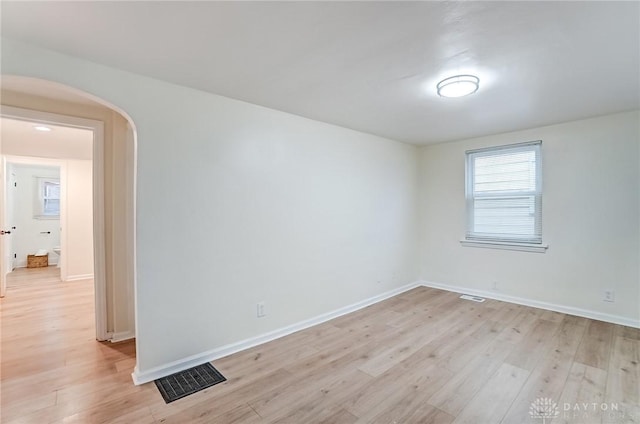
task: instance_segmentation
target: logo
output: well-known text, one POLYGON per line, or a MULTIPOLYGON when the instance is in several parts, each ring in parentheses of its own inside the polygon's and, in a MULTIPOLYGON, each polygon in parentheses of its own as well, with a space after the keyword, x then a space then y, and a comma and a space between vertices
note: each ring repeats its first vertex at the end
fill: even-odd
POLYGON ((529 410, 529 415, 533 418, 542 419, 542 424, 546 424, 546 419, 552 419, 558 416, 560 412, 558 406, 552 399, 548 398, 538 398, 533 402, 531 404, 529 410))

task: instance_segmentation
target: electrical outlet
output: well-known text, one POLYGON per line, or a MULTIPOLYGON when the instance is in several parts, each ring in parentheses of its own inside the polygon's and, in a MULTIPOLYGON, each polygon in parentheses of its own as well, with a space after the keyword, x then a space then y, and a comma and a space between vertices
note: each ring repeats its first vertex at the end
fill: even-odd
POLYGON ((615 292, 612 290, 605 290, 604 292, 603 301, 608 302, 614 302, 615 300, 615 292))
POLYGON ((258 303, 257 304, 257 317, 264 317, 266 314, 265 306, 265 302, 260 302, 258 303))
POLYGON ((498 290, 498 283, 497 281, 493 281, 492 284, 492 290, 498 290))

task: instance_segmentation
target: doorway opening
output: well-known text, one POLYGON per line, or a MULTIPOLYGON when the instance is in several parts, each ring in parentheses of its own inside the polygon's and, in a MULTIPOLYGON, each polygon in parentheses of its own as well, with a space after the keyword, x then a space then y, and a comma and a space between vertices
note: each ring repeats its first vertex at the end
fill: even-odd
MULTIPOLYGON (((5 156, 6 162, 5 223, 10 230, 3 236, 5 259, 4 264, 7 274, 7 290, 11 290, 10 275, 17 269, 27 268, 33 281, 37 275, 45 275, 49 278, 55 276, 59 279, 68 280, 61 275, 62 229, 61 218, 66 218, 68 214, 66 201, 67 187, 61 187, 61 166, 39 157, 15 157, 5 156), (54 267, 48 271, 41 268, 54 267)), ((2 117, 0 123, 6 135, 9 127, 19 122, 2 117)), ((93 257, 82 264, 93 278, 93 257)), ((81 235, 89 239, 87 244, 93 252, 92 232, 81 235)), ((91 218, 85 215, 85 221, 91 218)), ((63 228, 68 228, 66 222, 63 228)), ((22 134, 19 130, 16 135, 22 134)))
POLYGON ((0 287, 1 296, 6 296, 6 275, 12 266, 27 265, 23 249, 47 254, 56 255, 54 248, 64 253, 59 255, 60 277, 62 281, 88 279, 94 279, 96 339, 101 341, 110 339, 107 323, 107 295, 105 278, 104 231, 104 176, 102 167, 103 155, 104 124, 99 121, 19 108, 3 106, 1 115, 3 143, 0 147, 3 161, 5 189, 4 197, 3 228, 11 227, 14 233, 3 236, 3 256, 0 260, 0 272, 3 276, 0 287), (15 190, 5 184, 19 172, 25 175, 17 192, 33 199, 32 219, 21 219, 30 213, 22 208, 16 211, 16 206, 27 206, 26 202, 14 202, 10 193, 15 190), (58 181, 58 199, 48 199, 50 205, 58 203, 57 214, 47 216, 48 211, 40 210, 40 198, 45 203, 44 194, 39 191, 46 186, 47 178, 51 182, 58 181), (56 178, 47 168, 59 170, 56 178), (58 221, 57 230, 49 221, 58 221), (36 230, 43 230, 38 232, 38 240, 33 240, 36 230), (23 221, 21 226, 16 225, 18 220, 23 221), (10 216, 15 222, 6 221, 10 216))
POLYGON ((93 154, 94 130, 50 124, 44 127, 40 121, 22 120, 1 116, 0 121, 3 139, 2 153, 5 164, 6 185, 5 200, 5 223, 12 233, 3 236, 5 248, 5 271, 41 264, 45 262, 56 266, 60 271, 61 281, 88 279, 94 277, 93 179, 93 154), (29 265, 29 255, 47 256, 29 265))
MULTIPOLYGON (((7 291, 7 272, 25 265, 25 252, 13 245, 13 236, 20 235, 22 228, 6 221, 13 218, 6 208, 9 181, 21 166, 59 167, 60 171, 59 183, 60 199, 46 199, 49 205, 60 201, 59 240, 53 229, 45 228, 37 246, 30 245, 28 254, 48 253, 52 265, 60 265, 60 282, 89 279, 94 281, 95 338, 100 341, 119 342, 135 338, 135 130, 130 120, 105 102, 72 88, 51 82, 23 77, 3 76, 1 113, 3 137, 0 143, 0 229, 9 234, 3 235, 0 244, 0 295, 11 297, 11 290, 7 291), (75 151, 76 158, 63 149, 56 151, 52 142, 36 145, 23 136, 12 146, 11 137, 4 137, 12 125, 25 127, 29 131, 60 135, 67 149, 75 151), (73 139, 72 134, 84 134, 84 140, 73 139)), ((37 225, 52 224, 50 217, 38 217, 37 225)), ((36 208, 39 204, 39 200, 33 202, 36 208)), ((42 168, 38 172, 46 176, 42 168)))

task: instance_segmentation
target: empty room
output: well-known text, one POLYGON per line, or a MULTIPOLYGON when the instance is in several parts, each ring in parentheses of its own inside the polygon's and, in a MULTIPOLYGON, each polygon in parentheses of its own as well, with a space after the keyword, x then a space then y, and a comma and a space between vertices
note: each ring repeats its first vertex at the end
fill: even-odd
POLYGON ((137 423, 433 424, 640 423, 640 2, 279 1, 1 1, 0 6, 0 319, 0 422, 5 423, 137 423))

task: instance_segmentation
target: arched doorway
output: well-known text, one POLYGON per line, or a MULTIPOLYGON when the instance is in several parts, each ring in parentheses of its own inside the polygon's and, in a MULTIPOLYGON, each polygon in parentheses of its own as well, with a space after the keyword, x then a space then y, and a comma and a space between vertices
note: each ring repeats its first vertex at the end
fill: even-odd
MULTIPOLYGON (((2 117, 25 122, 56 125, 63 127, 88 129, 93 132, 93 275, 95 290, 95 319, 96 339, 101 340, 123 341, 135 337, 135 151, 135 126, 126 114, 107 102, 67 86, 45 80, 14 76, 2 76, 2 117)), ((8 295, 5 291, 8 253, 6 239, 0 245, 0 287, 3 295, 8 295)), ((6 186, 6 156, 0 143, 0 153, 3 157, 0 166, 0 196, 5 196, 6 186)), ((12 231, 5 221, 6 213, 0 209, 0 223, 5 231, 12 231)), ((62 281, 66 279, 65 264, 69 256, 63 253, 60 258, 62 263, 62 281)), ((36 156, 40 153, 27 152, 24 156, 36 156)))

